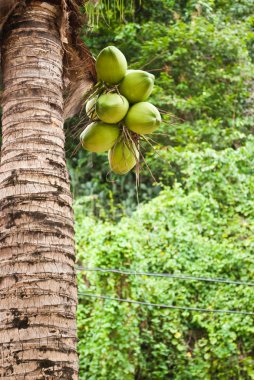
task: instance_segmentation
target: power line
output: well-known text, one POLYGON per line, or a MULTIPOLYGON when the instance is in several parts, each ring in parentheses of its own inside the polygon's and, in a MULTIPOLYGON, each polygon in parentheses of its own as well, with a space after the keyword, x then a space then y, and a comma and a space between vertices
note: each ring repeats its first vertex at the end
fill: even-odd
POLYGON ((79 292, 78 294, 83 296, 88 297, 103 299, 129 303, 134 304, 149 306, 167 309, 171 309, 188 311, 192 311, 210 313, 219 313, 249 315, 254 316, 254 312, 250 312, 234 310, 212 309, 201 308, 191 307, 184 307, 171 305, 163 304, 151 303, 149 302, 139 301, 128 299, 124 299, 117 297, 113 297, 102 295, 87 293, 79 292))
POLYGON ((85 267, 79 266, 75 268, 79 271, 91 271, 115 273, 119 274, 130 275, 146 276, 161 277, 177 279, 189 280, 194 281, 213 282, 214 283, 222 283, 234 285, 254 286, 253 282, 236 281, 225 279, 219 278, 199 277, 186 275, 182 275, 165 273, 158 273, 148 272, 136 271, 138 272, 133 271, 123 270, 110 268, 90 267, 85 267))

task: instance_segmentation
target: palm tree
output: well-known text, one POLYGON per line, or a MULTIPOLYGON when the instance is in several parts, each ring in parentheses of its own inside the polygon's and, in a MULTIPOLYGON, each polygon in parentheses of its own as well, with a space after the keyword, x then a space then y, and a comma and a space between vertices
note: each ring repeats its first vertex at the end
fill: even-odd
POLYGON ((74 237, 72 203, 64 149, 65 138, 63 128, 64 118, 75 114, 80 107, 81 97, 92 85, 94 78, 94 66, 93 61, 87 50, 80 41, 78 35, 80 25, 79 0, 0 0, 0 25, 2 36, 1 52, 2 56, 3 97, 2 138, 0 173, 0 247, 1 251, 0 274, 0 291, 1 297, 0 320, 0 379, 78 379, 78 360, 76 348, 76 311, 77 299, 76 278, 74 268, 74 237), (68 95, 64 104, 64 92, 68 95))

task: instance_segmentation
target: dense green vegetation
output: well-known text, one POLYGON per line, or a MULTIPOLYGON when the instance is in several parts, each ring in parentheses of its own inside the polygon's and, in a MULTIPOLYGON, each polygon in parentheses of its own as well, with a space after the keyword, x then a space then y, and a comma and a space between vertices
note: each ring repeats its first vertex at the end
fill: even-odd
MULTIPOLYGON (((162 129, 152 136, 154 148, 148 143, 144 147, 146 164, 142 165, 138 195, 141 203, 138 208, 135 173, 120 177, 110 175, 106 158, 104 154, 94 156, 83 151, 68 159, 76 201, 75 205, 78 263, 82 266, 127 269, 137 271, 183 274, 254 282, 253 234, 254 230, 254 143, 253 134, 254 114, 253 110, 254 36, 253 0, 232 1, 228 0, 171 0, 141 1, 126 2, 124 14, 114 10, 113 4, 119 5, 121 1, 112 2, 111 8, 103 1, 98 9, 101 16, 97 25, 96 14, 89 17, 94 24, 90 31, 84 30, 84 40, 96 56, 105 45, 113 44, 122 50, 133 68, 142 68, 156 75, 156 87, 152 95, 152 102, 165 112, 162 129)), ((81 294, 78 315, 81 380, 141 380, 188 379, 223 380, 254 379, 254 330, 253 317, 241 315, 205 313, 149 307, 93 298, 81 294)), ((254 292, 252 287, 164 278, 84 271, 79 273, 79 293, 97 294, 186 307, 253 311, 254 292)), ((71 152, 77 141, 67 140, 67 152, 71 152)), ((70 120, 66 126, 68 130, 78 120, 70 120)))
MULTIPOLYGON (((90 267, 130 269, 134 271, 180 273, 196 276, 215 277, 249 281, 254 280, 253 234, 254 230, 254 201, 250 195, 254 193, 253 176, 254 142, 252 137, 245 146, 235 151, 230 148, 218 153, 210 148, 201 153, 187 153, 181 159, 182 169, 186 176, 186 187, 176 184, 173 189, 165 188, 159 196, 135 212, 132 218, 123 218, 119 223, 103 222, 91 217, 84 217, 84 204, 81 198, 76 204, 78 262, 90 267)), ((253 317, 227 314, 217 315, 201 313, 166 310, 87 298, 81 294, 78 317, 79 324, 81 379, 141 379, 148 380, 172 378, 177 379, 254 379, 253 352, 253 342, 254 334, 253 317)), ((80 292, 143 300, 150 302, 181 306, 190 306, 217 309, 238 309, 248 311, 253 310, 254 295, 253 288, 240 286, 138 276, 129 276, 110 273, 80 272, 80 292)))

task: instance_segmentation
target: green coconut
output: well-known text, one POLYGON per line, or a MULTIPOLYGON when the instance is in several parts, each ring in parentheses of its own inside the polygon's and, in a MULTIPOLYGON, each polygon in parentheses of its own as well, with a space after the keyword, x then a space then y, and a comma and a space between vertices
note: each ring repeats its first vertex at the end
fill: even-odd
POLYGON ((100 153, 109 150, 116 142, 119 136, 120 132, 119 127, 113 124, 107 124, 101 121, 97 121, 88 125, 85 130, 81 133, 80 138, 83 148, 91 152, 95 152, 100 153))
POLYGON ((112 147, 108 153, 108 157, 111 170, 115 173, 121 175, 123 175, 127 173, 136 165, 139 154, 136 147, 134 143, 130 143, 123 140, 121 140, 116 144, 112 147))
POLYGON ((126 115, 129 108, 129 104, 127 100, 124 96, 116 94, 117 93, 107 93, 109 94, 104 94, 99 97, 96 104, 96 112, 98 117, 103 121, 107 123, 117 123, 123 119, 126 115))
POLYGON ((154 83, 154 79, 155 79, 154 75, 142 70, 128 70, 125 76, 119 85, 119 89, 120 93, 126 97, 130 103, 134 103, 143 101, 147 99, 150 95, 153 89, 154 83))
POLYGON ((125 124, 127 128, 134 132, 138 134, 147 134, 151 133, 159 127, 161 122, 161 116, 158 110, 155 106, 148 102, 140 102, 131 106, 125 118, 125 124))
POLYGON ((120 50, 113 46, 108 46, 101 51, 98 56, 96 62, 96 68, 98 79, 105 82, 109 84, 118 84, 123 78, 126 72, 127 68, 127 62, 125 57, 120 50))
POLYGON ((96 96, 87 101, 86 106, 86 114, 87 114, 89 118, 93 120, 97 118, 97 115, 95 109, 95 105, 97 101, 98 97, 96 96))

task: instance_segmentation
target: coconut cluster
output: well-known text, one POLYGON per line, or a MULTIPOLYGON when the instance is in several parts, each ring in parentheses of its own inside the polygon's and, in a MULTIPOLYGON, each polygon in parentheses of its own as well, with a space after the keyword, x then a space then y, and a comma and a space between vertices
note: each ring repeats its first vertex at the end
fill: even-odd
POLYGON ((95 90, 86 102, 86 112, 90 120, 90 122, 80 136, 81 143, 83 148, 91 152, 99 153, 108 151, 108 157, 111 170, 117 174, 123 175, 129 172, 139 161, 139 140, 142 135, 151 133, 160 126, 161 120, 161 116, 158 110, 154 105, 147 101, 152 92, 154 84, 154 75, 142 70, 128 70, 126 58, 120 50, 113 46, 108 46, 101 51, 98 56, 96 62, 96 68, 98 83, 95 90))

